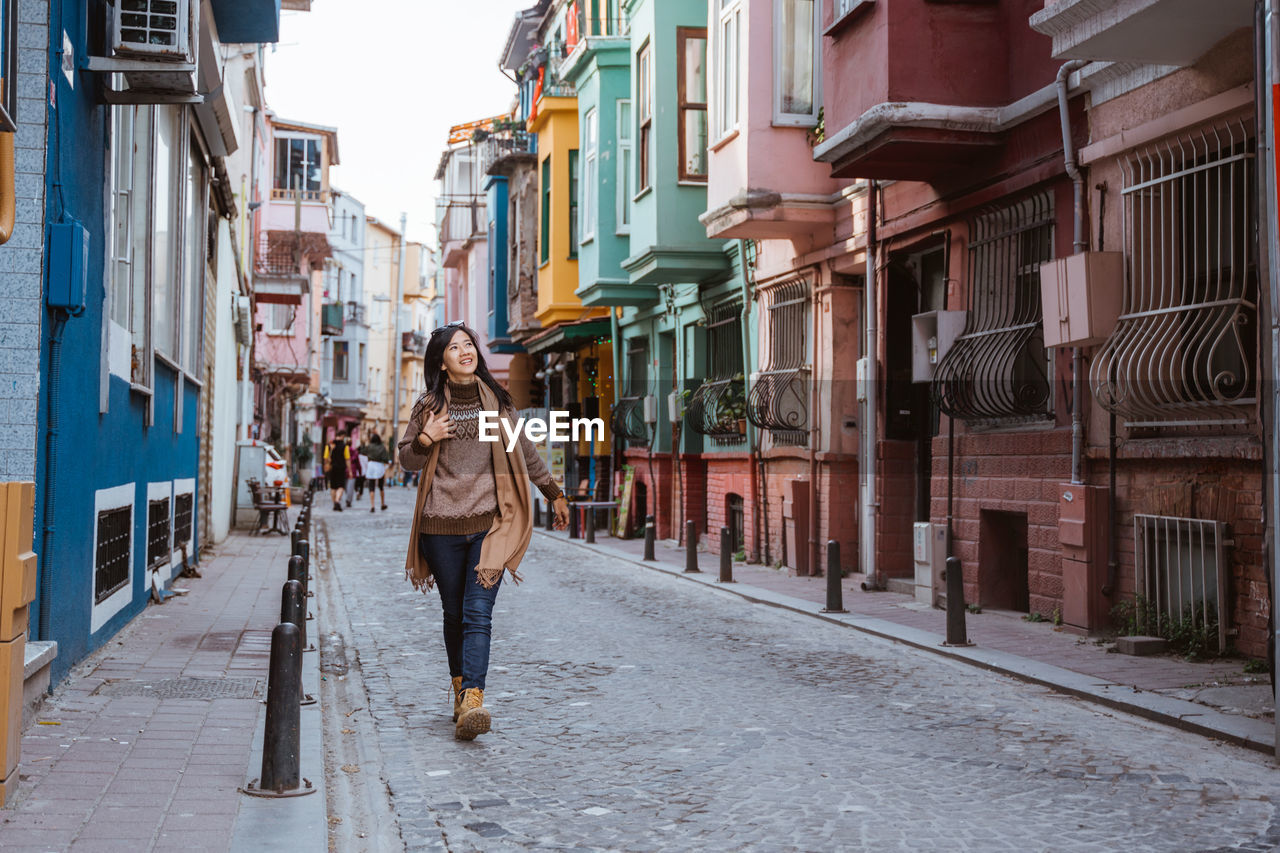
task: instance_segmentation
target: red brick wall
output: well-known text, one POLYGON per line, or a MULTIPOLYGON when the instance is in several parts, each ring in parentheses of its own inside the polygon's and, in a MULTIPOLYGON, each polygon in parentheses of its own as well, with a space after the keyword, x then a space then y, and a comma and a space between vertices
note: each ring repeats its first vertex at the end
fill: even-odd
MULTIPOLYGON (((1232 644, 1240 653, 1256 657, 1267 656, 1267 626, 1270 609, 1264 563, 1262 486, 1263 474, 1261 460, 1239 459, 1120 459, 1117 463, 1117 549, 1118 553, 1117 592, 1112 601, 1132 600, 1135 593, 1135 541, 1133 521, 1134 513, 1214 520, 1230 524, 1229 534, 1234 544, 1227 549, 1229 564, 1230 627, 1239 631, 1232 644)), ((1091 483, 1107 483, 1106 458, 1092 460, 1088 470, 1091 483)))
POLYGON ((645 484, 650 507, 638 507, 633 500, 631 511, 640 522, 640 528, 643 529, 643 519, 650 511, 656 494, 657 499, 656 536, 661 539, 675 538, 670 508, 671 480, 672 465, 670 455, 666 453, 654 453, 653 458, 653 477, 651 478, 647 451, 640 449, 628 449, 625 453, 625 464, 635 467, 635 480, 645 484), (654 477, 657 483, 655 491, 654 477))
POLYGON ((879 507, 876 523, 876 569, 882 575, 888 577, 912 577, 914 572, 912 535, 915 518, 915 488, 916 472, 915 441, 883 441, 878 444, 878 459, 877 496, 879 507))
POLYGON ((718 554, 720 550, 719 530, 723 526, 729 526, 727 499, 729 494, 741 495, 744 503, 744 541, 748 554, 752 552, 756 500, 752 499, 750 459, 746 454, 736 454, 730 457, 723 455, 709 455, 704 457, 706 468, 706 543, 712 552, 718 554))
MULTIPOLYGON (((1058 529, 1059 485, 1070 480, 1071 437, 1069 428, 1037 431, 964 434, 956 437, 954 500, 954 553, 961 559, 965 582, 965 600, 973 604, 984 601, 978 581, 981 512, 986 509, 1027 515, 1028 579, 1030 610, 1047 616, 1061 607, 1063 587, 1058 529)), ((947 441, 945 434, 934 439, 931 515, 933 523, 945 523, 947 507, 947 441)))

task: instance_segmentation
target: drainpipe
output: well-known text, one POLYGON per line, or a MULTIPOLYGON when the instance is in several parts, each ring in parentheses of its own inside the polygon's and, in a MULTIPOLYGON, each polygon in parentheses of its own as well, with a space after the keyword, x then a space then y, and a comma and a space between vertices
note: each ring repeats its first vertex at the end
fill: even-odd
POLYGON ((55 315, 50 341, 48 388, 49 392, 46 429, 46 452, 43 537, 38 576, 39 596, 39 640, 46 641, 52 639, 51 618, 53 589, 52 582, 52 570, 55 563, 53 556, 56 539, 56 508, 57 452, 59 440, 59 398, 61 391, 61 361, 62 339, 68 315, 59 309, 55 315))
POLYGON ((864 412, 861 435, 863 447, 861 465, 864 479, 861 541, 865 578, 862 589, 868 591, 879 589, 879 579, 876 567, 876 513, 878 506, 876 495, 876 436, 877 430, 876 383, 878 346, 877 291, 877 184, 872 179, 868 184, 868 228, 866 260, 864 323, 866 331, 866 364, 864 412))
MULTIPOLYGON (((1264 520, 1265 566, 1271 609, 1269 620, 1268 652, 1274 698, 1276 687, 1277 608, 1280 604, 1280 559, 1275 538, 1280 526, 1280 435, 1277 431, 1277 414, 1280 409, 1280 384, 1274 381, 1275 372, 1280 364, 1280 294, 1277 290, 1276 273, 1280 265, 1280 161, 1277 157, 1280 131, 1280 65, 1280 11, 1275 0, 1257 0, 1255 7, 1255 92, 1259 167, 1258 186, 1259 231, 1263 250, 1259 252, 1259 280, 1266 283, 1260 290, 1260 310, 1270 328, 1270 338, 1262 348, 1263 358, 1262 375, 1271 378, 1261 399, 1264 446, 1264 520)), ((1275 754, 1280 757, 1280 723, 1275 733, 1275 754)))
MULTIPOLYGON (((747 268, 747 240, 739 240, 739 256, 741 272, 742 305, 741 330, 743 359, 744 397, 749 390, 747 383, 752 373, 751 332, 750 319, 753 301, 750 278, 747 268)), ((759 547, 761 539, 760 518, 760 504, 758 498, 757 464, 759 456, 758 440, 759 431, 751 420, 747 418, 747 432, 746 436, 749 454, 749 479, 753 508, 753 550, 748 554, 754 562, 759 560, 759 547)))
MULTIPOLYGON (((620 327, 617 314, 618 308, 610 306, 613 378, 613 393, 615 406, 621 397, 623 388, 621 372, 620 341, 620 327)), ((619 439, 615 431, 612 435, 614 450, 614 457, 611 463, 612 477, 616 495, 617 489, 621 484, 621 471, 624 453, 619 439)))
POLYGON ((393 461, 396 461, 396 450, 399 441, 400 387, 401 361, 400 321, 401 307, 403 301, 404 271, 406 252, 406 240, 407 214, 402 212, 400 223, 400 242, 396 294, 392 308, 393 314, 392 367, 394 372, 392 410, 392 440, 390 449, 393 461))
POLYGON ((15 164, 14 133, 4 131, 0 136, 0 244, 6 243, 12 235, 16 219, 15 164))
MULTIPOLYGON (((1078 166, 1072 140, 1068 104, 1069 75, 1088 63, 1083 60, 1071 60, 1061 66, 1056 77, 1057 96, 1066 170, 1073 183, 1073 252, 1078 254, 1086 250, 1084 200, 1084 180, 1078 166)), ((1081 347, 1072 347, 1072 449, 1071 482, 1077 484, 1083 483, 1083 462, 1084 428, 1082 413, 1082 396, 1083 357, 1081 347)))
POLYGON ((821 571, 819 561, 818 487, 817 482, 818 473, 817 458, 818 446, 821 433, 819 419, 818 391, 819 392, 818 370, 820 315, 821 296, 816 276, 812 290, 811 322, 813 347, 812 368, 810 372, 811 385, 809 404, 810 433, 809 468, 809 576, 817 576, 821 571))

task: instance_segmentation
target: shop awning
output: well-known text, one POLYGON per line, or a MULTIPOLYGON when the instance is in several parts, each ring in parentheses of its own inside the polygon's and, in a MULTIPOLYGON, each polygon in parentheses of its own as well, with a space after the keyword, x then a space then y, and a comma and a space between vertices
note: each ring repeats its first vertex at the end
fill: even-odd
POLYGON ((526 350, 531 353, 559 352, 572 351, 591 343, 611 341, 611 325, 608 317, 581 321, 561 323, 534 336, 524 342, 526 350))

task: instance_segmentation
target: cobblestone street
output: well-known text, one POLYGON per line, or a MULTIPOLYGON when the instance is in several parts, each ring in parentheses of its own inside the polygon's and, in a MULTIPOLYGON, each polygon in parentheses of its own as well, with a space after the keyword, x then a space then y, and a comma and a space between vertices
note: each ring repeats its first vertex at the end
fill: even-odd
POLYGON ((522 567, 523 585, 504 583, 495 612, 493 649, 486 698, 494 717, 493 731, 469 744, 452 737, 438 596, 416 594, 402 578, 411 492, 396 488, 388 513, 316 511, 322 571, 335 571, 350 623, 347 653, 363 676, 376 735, 375 748, 406 849, 797 850, 1268 850, 1280 845, 1280 781, 1269 759, 808 618, 743 601, 608 558, 589 561, 581 550, 536 533, 522 567))

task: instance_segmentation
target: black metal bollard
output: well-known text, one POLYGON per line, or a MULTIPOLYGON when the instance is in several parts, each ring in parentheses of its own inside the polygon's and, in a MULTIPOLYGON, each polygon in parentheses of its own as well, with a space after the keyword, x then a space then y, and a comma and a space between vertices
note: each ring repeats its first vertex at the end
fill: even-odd
POLYGON ((722 583, 733 583, 732 568, 731 535, 728 527, 722 526, 720 530, 720 560, 718 581, 722 583))
POLYGON ((697 538, 695 521, 690 520, 686 520, 686 565, 683 573, 700 573, 698 566, 696 551, 696 540, 697 538))
POLYGON ((842 574, 841 567, 839 542, 835 540, 829 540, 827 544, 827 597, 826 606, 821 612, 836 613, 844 613, 848 612, 843 606, 842 574))
POLYGON ((291 577, 282 585, 282 600, 280 621, 295 624, 299 628, 301 648, 305 649, 307 645, 305 593, 305 589, 301 582, 292 576, 293 563, 298 558, 290 558, 291 577))
POLYGON ((963 588, 963 576, 959 557, 947 557, 945 576, 947 595, 946 620, 946 645, 969 645, 966 629, 965 606, 963 588))
POLYGON ((644 539, 644 546, 643 561, 655 561, 655 545, 656 529, 654 515, 648 515, 645 520, 644 539))
POLYGON ((265 730, 261 776, 259 786, 263 790, 280 794, 300 787, 300 721, 302 645, 300 631, 294 623, 281 623, 276 626, 272 633, 265 730))
POLYGON ((579 519, 579 514, 577 508, 571 505, 569 508, 570 513, 569 528, 569 539, 580 539, 579 519))
POLYGON ((551 506, 548 507, 545 517, 545 529, 548 531, 554 531, 554 518, 555 514, 551 506))
POLYGON ((585 540, 587 544, 595 544, 595 525, 594 520, 595 510, 588 507, 585 511, 585 540))
POLYGON ((539 527, 542 525, 541 512, 541 502, 535 499, 533 503, 533 527, 539 527))
POLYGON ((293 554, 301 558, 303 570, 301 580, 305 589, 309 590, 310 563, 309 562, 309 541, 304 537, 300 537, 294 549, 293 554))

